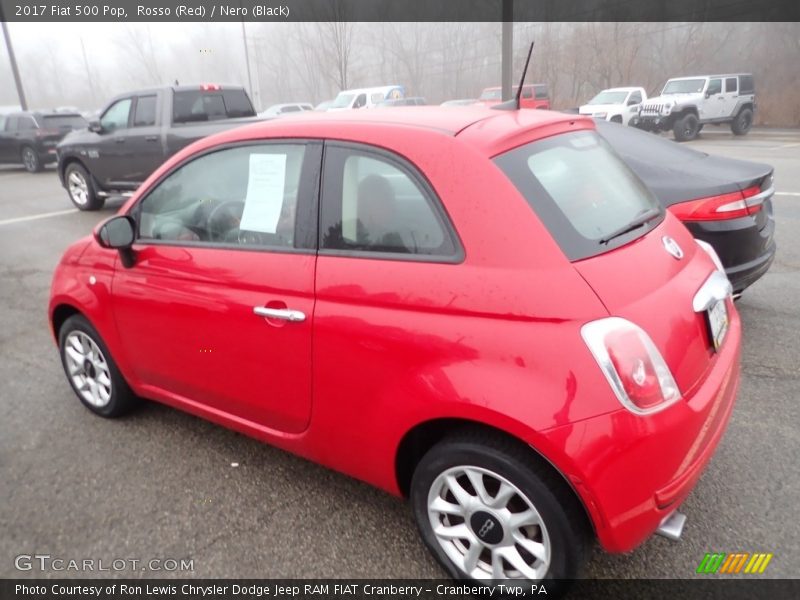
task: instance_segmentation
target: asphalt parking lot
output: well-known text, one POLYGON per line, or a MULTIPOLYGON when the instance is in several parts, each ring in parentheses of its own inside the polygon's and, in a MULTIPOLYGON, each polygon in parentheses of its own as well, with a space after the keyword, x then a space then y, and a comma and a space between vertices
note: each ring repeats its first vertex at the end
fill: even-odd
MULTIPOLYGON (((419 540, 407 505, 393 497, 223 428, 154 403, 121 420, 109 421, 92 416, 77 400, 66 382, 47 324, 46 311, 51 274, 64 248, 118 208, 120 201, 111 202, 97 214, 73 211, 52 167, 34 176, 17 167, 0 168, 0 483, 0 577, 77 576, 81 574, 15 570, 14 556, 37 553, 76 559, 193 559, 193 577, 280 577, 415 578, 438 577, 442 574, 419 540)), ((729 430, 705 475, 682 509, 689 518, 682 540, 678 544, 656 536, 629 555, 608 556, 597 550, 587 568, 586 577, 690 578, 706 552, 774 552, 766 577, 797 577, 800 552, 800 437, 796 429, 800 419, 800 235, 800 131, 754 131, 746 138, 734 138, 726 128, 711 128, 690 146, 708 152, 769 163, 775 167, 778 254, 770 272, 737 303, 744 322, 743 376, 738 403, 729 430)), ((162 576, 170 573, 123 571, 120 576, 162 576)))

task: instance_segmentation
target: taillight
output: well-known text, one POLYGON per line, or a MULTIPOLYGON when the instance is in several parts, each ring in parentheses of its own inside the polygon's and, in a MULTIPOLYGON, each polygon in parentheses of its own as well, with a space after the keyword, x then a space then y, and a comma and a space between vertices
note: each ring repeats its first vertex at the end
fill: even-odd
POLYGON ((221 88, 221 86, 217 84, 204 84, 199 87, 203 91, 219 91, 221 88))
POLYGON ((744 190, 675 204, 669 207, 670 211, 682 221, 703 221, 732 219, 755 214, 762 208, 764 200, 767 196, 757 185, 744 190))
POLYGON ((644 330, 627 320, 617 317, 610 317, 588 323, 581 328, 581 335, 595 358, 621 404, 630 411, 641 415, 654 413, 664 409, 681 398, 681 394, 669 369, 660 353, 644 330))

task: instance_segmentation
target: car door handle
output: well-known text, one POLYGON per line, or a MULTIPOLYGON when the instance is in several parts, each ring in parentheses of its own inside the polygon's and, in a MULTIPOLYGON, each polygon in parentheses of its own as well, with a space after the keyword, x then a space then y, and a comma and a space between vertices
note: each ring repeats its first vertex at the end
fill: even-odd
POLYGON ((149 136, 145 136, 144 140, 145 139, 147 141, 158 141, 158 136, 156 135, 153 135, 149 136))
POLYGON ((291 322, 304 322, 307 316, 301 311, 290 309, 280 309, 257 306, 253 307, 253 311, 256 315, 269 318, 284 320, 291 322))

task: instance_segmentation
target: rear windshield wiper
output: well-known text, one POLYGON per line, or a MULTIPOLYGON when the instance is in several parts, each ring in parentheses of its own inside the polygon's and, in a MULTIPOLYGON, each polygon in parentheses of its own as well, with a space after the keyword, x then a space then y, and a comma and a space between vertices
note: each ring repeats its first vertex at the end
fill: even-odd
POLYGON ((605 237, 599 240, 599 244, 606 244, 611 240, 630 232, 640 227, 661 215, 661 210, 656 208, 646 209, 646 210, 628 224, 614 231, 605 237))

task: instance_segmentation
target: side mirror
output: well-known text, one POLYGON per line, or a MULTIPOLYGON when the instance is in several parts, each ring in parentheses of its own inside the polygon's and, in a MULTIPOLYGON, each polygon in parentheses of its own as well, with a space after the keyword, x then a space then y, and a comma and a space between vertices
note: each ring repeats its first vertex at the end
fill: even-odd
POLYGON ((112 217, 104 222, 95 229, 94 235, 99 245, 105 248, 113 248, 119 251, 121 263, 124 267, 129 268, 135 264, 135 257, 132 247, 135 237, 135 221, 130 217, 126 215, 112 217))
POLYGON ((712 94, 711 93, 710 91, 706 91, 704 95, 706 99, 710 98, 712 94))
POLYGON ((103 127, 100 122, 95 120, 96 121, 91 121, 88 126, 88 130, 92 132, 100 134, 104 131, 103 127))
POLYGON ((133 245, 135 228, 133 219, 127 215, 111 217, 99 226, 94 235, 101 246, 106 248, 123 249, 129 248, 133 245))

